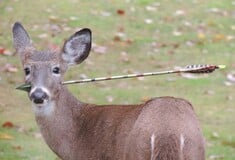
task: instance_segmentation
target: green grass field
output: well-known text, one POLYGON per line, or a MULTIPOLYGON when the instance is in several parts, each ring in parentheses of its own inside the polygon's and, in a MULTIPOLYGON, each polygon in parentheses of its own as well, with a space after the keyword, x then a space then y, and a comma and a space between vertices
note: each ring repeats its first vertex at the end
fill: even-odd
POLYGON ((45 144, 38 130, 27 94, 16 90, 15 87, 23 82, 23 72, 17 55, 5 55, 6 53, 13 52, 11 28, 15 21, 21 21, 30 34, 36 46, 40 49, 45 49, 49 47, 61 47, 65 39, 71 35, 80 28, 87 27, 93 31, 93 37, 94 47, 87 61, 79 66, 71 68, 66 75, 65 80, 78 79, 82 76, 93 77, 141 72, 158 71, 172 69, 177 66, 184 66, 190 64, 225 64, 227 68, 199 78, 193 79, 178 75, 168 75, 152 77, 147 77, 142 80, 134 79, 74 85, 68 87, 81 101, 100 104, 113 103, 124 104, 139 103, 151 97, 164 96, 172 96, 184 98, 192 102, 201 124, 206 141, 206 154, 208 160, 235 160, 235 85, 227 82, 227 74, 235 72, 235 1, 231 0, 216 1, 210 0, 205 1, 201 0, 156 0, 113 0, 81 1, 77 0, 59 1, 53 0, 49 1, 43 0, 36 1, 24 0, 16 0, 6 1, 2 0, 0 4, 0 47, 7 50, 3 55, 0 48, 0 160, 39 160, 56 159, 56 157, 45 144))

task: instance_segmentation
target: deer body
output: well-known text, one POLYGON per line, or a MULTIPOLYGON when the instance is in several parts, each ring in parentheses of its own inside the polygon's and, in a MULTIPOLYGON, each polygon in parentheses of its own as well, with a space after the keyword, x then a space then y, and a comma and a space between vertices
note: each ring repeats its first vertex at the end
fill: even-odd
POLYGON ((205 160, 204 141, 199 125, 191 104, 185 100, 171 97, 161 97, 150 100, 145 103, 136 105, 103 105, 87 104, 79 101, 61 84, 63 75, 70 64, 78 64, 88 57, 89 51, 91 47, 91 33, 89 29, 84 29, 71 36, 65 43, 61 53, 56 53, 48 51, 40 52, 35 50, 27 33, 20 23, 15 23, 13 30, 14 45, 21 58, 25 73, 25 79, 26 83, 30 83, 32 87, 28 94, 33 106, 37 123, 46 142, 53 151, 63 160, 163 160, 205 160))

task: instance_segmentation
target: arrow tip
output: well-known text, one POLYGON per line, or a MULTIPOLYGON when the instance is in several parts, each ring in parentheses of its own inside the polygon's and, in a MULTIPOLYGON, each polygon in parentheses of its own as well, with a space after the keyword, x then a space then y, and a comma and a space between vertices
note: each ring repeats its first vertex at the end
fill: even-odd
POLYGON ((21 90, 28 92, 31 90, 31 85, 29 84, 23 84, 17 87, 16 88, 16 89, 21 90))
POLYGON ((226 68, 226 65, 218 65, 219 70, 220 69, 222 69, 226 68))

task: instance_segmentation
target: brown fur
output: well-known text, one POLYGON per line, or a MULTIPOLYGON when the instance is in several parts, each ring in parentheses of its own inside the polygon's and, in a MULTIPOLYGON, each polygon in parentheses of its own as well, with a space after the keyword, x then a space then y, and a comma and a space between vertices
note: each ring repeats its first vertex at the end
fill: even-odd
POLYGON ((186 100, 169 97, 161 97, 153 99, 144 104, 123 106, 112 105, 108 106, 98 106, 90 104, 84 104, 70 97, 69 93, 65 88, 60 94, 58 98, 58 104, 56 112, 52 116, 47 119, 43 117, 36 117, 37 122, 47 143, 54 152, 60 157, 65 160, 74 159, 86 159, 93 160, 97 159, 106 160, 118 160, 122 159, 131 160, 150 160, 151 154, 151 149, 150 140, 151 134, 156 133, 156 139, 154 153, 154 160, 180 160, 181 154, 184 160, 204 160, 204 144, 199 125, 191 105, 186 100), (180 134, 183 134, 186 139, 184 148, 182 154, 179 145, 180 134))

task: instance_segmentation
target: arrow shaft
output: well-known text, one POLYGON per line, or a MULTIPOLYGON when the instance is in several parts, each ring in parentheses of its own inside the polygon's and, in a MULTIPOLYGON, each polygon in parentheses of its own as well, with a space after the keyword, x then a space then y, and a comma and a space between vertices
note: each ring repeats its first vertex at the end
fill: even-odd
POLYGON ((155 72, 151 72, 136 74, 122 75, 107 77, 101 77, 88 79, 76 80, 66 81, 61 84, 65 84, 64 85, 70 84, 81 83, 85 83, 101 81, 111 80, 122 79, 133 78, 138 77, 151 76, 160 75, 176 73, 208 73, 212 72, 216 69, 220 68, 219 66, 213 65, 189 65, 182 69, 176 70, 163 71, 155 72))

